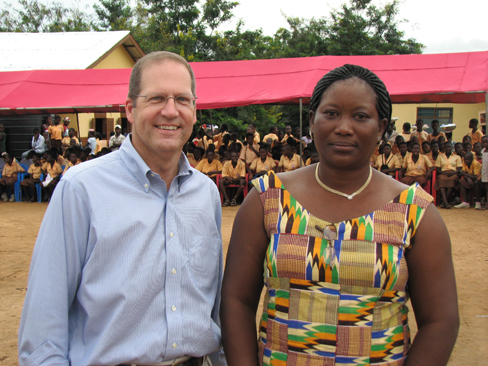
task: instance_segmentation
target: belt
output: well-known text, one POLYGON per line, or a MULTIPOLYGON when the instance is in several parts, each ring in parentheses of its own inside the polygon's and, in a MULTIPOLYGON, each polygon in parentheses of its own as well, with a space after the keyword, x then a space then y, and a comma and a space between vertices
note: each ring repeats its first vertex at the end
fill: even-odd
POLYGON ((182 356, 184 357, 179 357, 175 359, 161 362, 160 363, 142 364, 121 364, 118 366, 191 366, 195 365, 196 366, 201 365, 204 358, 205 357, 198 357, 198 358, 187 356, 182 356))

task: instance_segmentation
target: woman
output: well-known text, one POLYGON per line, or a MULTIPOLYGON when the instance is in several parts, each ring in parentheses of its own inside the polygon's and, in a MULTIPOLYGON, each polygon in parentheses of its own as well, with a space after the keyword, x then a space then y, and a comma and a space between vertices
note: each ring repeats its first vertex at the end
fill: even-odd
POLYGON ((446 365, 455 341, 459 322, 455 282, 448 233, 439 214, 431 203, 432 198, 416 185, 408 187, 370 168, 369 160, 376 144, 380 141, 391 115, 391 100, 383 83, 370 71, 354 65, 345 65, 324 76, 316 86, 310 102, 309 123, 320 158, 320 163, 287 173, 276 175, 272 173, 255 181, 255 188, 248 195, 236 216, 228 254, 222 293, 222 339, 229 366, 242 365, 275 364, 286 365, 309 364, 446 365), (409 342, 406 301, 407 281, 419 329, 411 348, 409 342), (267 288, 258 342, 256 338, 255 318, 263 283, 267 288))

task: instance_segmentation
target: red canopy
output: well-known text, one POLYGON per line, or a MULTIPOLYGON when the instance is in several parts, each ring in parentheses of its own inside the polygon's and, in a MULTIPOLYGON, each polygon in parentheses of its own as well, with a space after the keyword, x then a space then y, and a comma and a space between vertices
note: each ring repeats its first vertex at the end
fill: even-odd
MULTIPOLYGON (((299 58, 242 61, 204 62, 191 63, 197 79, 198 109, 205 109, 242 106, 254 104, 286 104, 297 103, 301 97, 306 105, 317 81, 330 70, 346 63, 361 65, 375 72, 385 83, 395 103, 479 103, 485 101, 485 94, 488 90, 488 51, 464 53, 415 55, 367 56, 326 56, 299 58)), ((51 113, 121 111, 127 95, 130 69, 89 69, 85 70, 48 70, 9 72, 0 72, 0 114, 51 113)))

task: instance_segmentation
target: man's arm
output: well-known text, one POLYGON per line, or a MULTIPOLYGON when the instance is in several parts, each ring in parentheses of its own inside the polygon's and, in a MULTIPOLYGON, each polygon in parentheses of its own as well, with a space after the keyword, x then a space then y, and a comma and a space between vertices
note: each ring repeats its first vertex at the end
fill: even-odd
POLYGON ((81 271, 85 260, 89 229, 90 217, 85 202, 73 188, 69 181, 63 180, 58 185, 43 220, 36 243, 31 263, 27 290, 18 334, 19 360, 19 365, 69 365, 68 355, 69 333, 69 311, 75 297, 81 277, 81 271))

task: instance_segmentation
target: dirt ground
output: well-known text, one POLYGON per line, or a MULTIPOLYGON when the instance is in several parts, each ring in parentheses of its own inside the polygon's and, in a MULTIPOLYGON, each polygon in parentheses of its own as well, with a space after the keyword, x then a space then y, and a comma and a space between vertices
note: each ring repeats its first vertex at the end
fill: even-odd
MULTIPOLYGON (((458 339, 449 363, 453 366, 488 365, 488 211, 460 210, 440 210, 451 236, 457 281, 461 321, 458 339)), ((25 294, 30 261, 35 240, 48 203, 6 203, 0 202, 0 366, 13 366, 18 364, 17 355, 17 333, 23 301, 25 294)), ((234 218, 238 207, 228 207, 223 209, 223 218, 222 229, 225 255, 226 254, 234 218)), ((417 329, 412 315, 410 321, 413 335, 417 329)))

